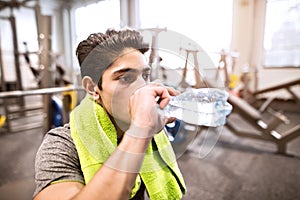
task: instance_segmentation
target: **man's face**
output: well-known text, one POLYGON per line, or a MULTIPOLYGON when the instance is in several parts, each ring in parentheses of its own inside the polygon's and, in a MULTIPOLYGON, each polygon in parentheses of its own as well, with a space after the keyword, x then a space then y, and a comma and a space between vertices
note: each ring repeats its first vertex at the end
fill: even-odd
POLYGON ((102 80, 102 90, 97 89, 101 99, 103 106, 110 115, 114 117, 114 119, 117 124, 121 129, 126 130, 130 122, 129 108, 128 107, 129 103, 129 99, 134 92, 139 88, 144 86, 149 83, 150 75, 150 67, 148 66, 144 55, 138 51, 134 50, 129 50, 120 57, 103 73, 102 80))

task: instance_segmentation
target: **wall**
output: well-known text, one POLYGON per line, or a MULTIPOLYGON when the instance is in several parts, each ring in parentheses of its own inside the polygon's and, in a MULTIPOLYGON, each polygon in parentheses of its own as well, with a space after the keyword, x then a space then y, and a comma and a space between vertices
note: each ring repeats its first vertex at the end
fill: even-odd
MULTIPOLYGON (((249 70, 254 73, 257 69, 258 74, 257 89, 260 89, 276 85, 287 82, 292 80, 299 79, 300 75, 300 68, 284 68, 274 69, 266 68, 262 65, 263 53, 264 19, 265 15, 266 3, 267 0, 234 0, 233 26, 233 30, 231 50, 234 51, 238 51, 240 55, 237 66, 239 67, 239 72, 242 72, 245 64, 248 64, 250 68, 249 70)), ((254 78, 253 74, 251 84, 250 86, 252 90, 256 90, 255 85, 254 78)), ((287 99, 286 93, 281 93, 281 91, 275 95, 282 97, 283 94, 287 99)), ((296 93, 300 95, 300 91, 299 88, 296 88, 296 93)))

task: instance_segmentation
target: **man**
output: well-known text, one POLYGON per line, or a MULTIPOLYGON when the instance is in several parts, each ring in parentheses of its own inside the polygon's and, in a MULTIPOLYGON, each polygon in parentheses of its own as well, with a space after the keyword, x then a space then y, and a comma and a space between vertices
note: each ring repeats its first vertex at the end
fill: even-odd
POLYGON ((109 29, 105 34, 100 33, 92 34, 78 45, 76 52, 81 69, 82 79, 82 84, 88 94, 77 107, 71 112, 69 124, 49 131, 46 135, 37 153, 36 160, 36 188, 33 199, 86 199, 90 200, 97 199, 144 199, 145 190, 150 198, 159 200, 166 199, 180 199, 186 191, 184 180, 177 165, 175 156, 171 146, 163 130, 166 123, 172 119, 166 119, 158 113, 158 109, 163 109, 168 103, 171 95, 178 94, 174 90, 150 82, 150 69, 144 55, 148 48, 139 32, 130 29, 126 29, 118 31, 109 29))

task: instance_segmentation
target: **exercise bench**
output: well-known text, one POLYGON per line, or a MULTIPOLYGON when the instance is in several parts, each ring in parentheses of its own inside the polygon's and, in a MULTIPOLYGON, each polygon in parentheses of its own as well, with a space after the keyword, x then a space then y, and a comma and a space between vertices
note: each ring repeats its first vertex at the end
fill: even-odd
POLYGON ((229 94, 228 102, 232 104, 233 110, 231 115, 228 116, 226 126, 235 134, 239 136, 244 137, 266 141, 272 142, 276 144, 278 153, 284 154, 286 153, 287 143, 291 141, 300 135, 300 124, 293 127, 286 131, 279 133, 276 129, 279 125, 283 123, 288 124, 289 120, 286 116, 279 112, 272 109, 269 106, 272 101, 270 99, 267 101, 258 109, 255 108, 246 101, 232 94, 229 94), (253 128, 257 131, 252 130, 246 130, 245 128, 241 127, 240 123, 237 123, 232 116, 232 114, 238 114, 241 118, 253 128), (267 120, 263 118, 263 113, 267 112, 271 115, 271 119, 267 120))

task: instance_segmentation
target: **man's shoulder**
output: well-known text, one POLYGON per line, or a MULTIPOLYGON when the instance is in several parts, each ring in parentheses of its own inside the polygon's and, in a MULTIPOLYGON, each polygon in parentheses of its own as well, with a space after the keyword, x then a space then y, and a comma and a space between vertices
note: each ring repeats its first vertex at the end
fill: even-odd
POLYGON ((46 133, 40 146, 37 152, 35 162, 35 173, 36 189, 34 195, 38 194, 37 193, 48 185, 55 181, 67 181, 74 180, 79 182, 84 183, 83 174, 82 174, 79 160, 76 148, 71 137, 70 128, 69 123, 61 127, 57 127, 50 130, 46 133))
POLYGON ((59 140, 63 139, 68 141, 72 141, 71 133, 70 129, 70 125, 69 124, 65 124, 64 126, 54 128, 48 131, 45 136, 45 140, 46 138, 49 139, 61 139, 59 140))
POLYGON ((63 151, 67 151, 74 150, 75 148, 75 146, 73 140, 71 136, 70 126, 69 124, 65 124, 64 126, 54 128, 48 131, 45 135, 43 139, 43 141, 41 145, 41 148, 48 149, 54 149, 52 148, 60 149, 63 151))

